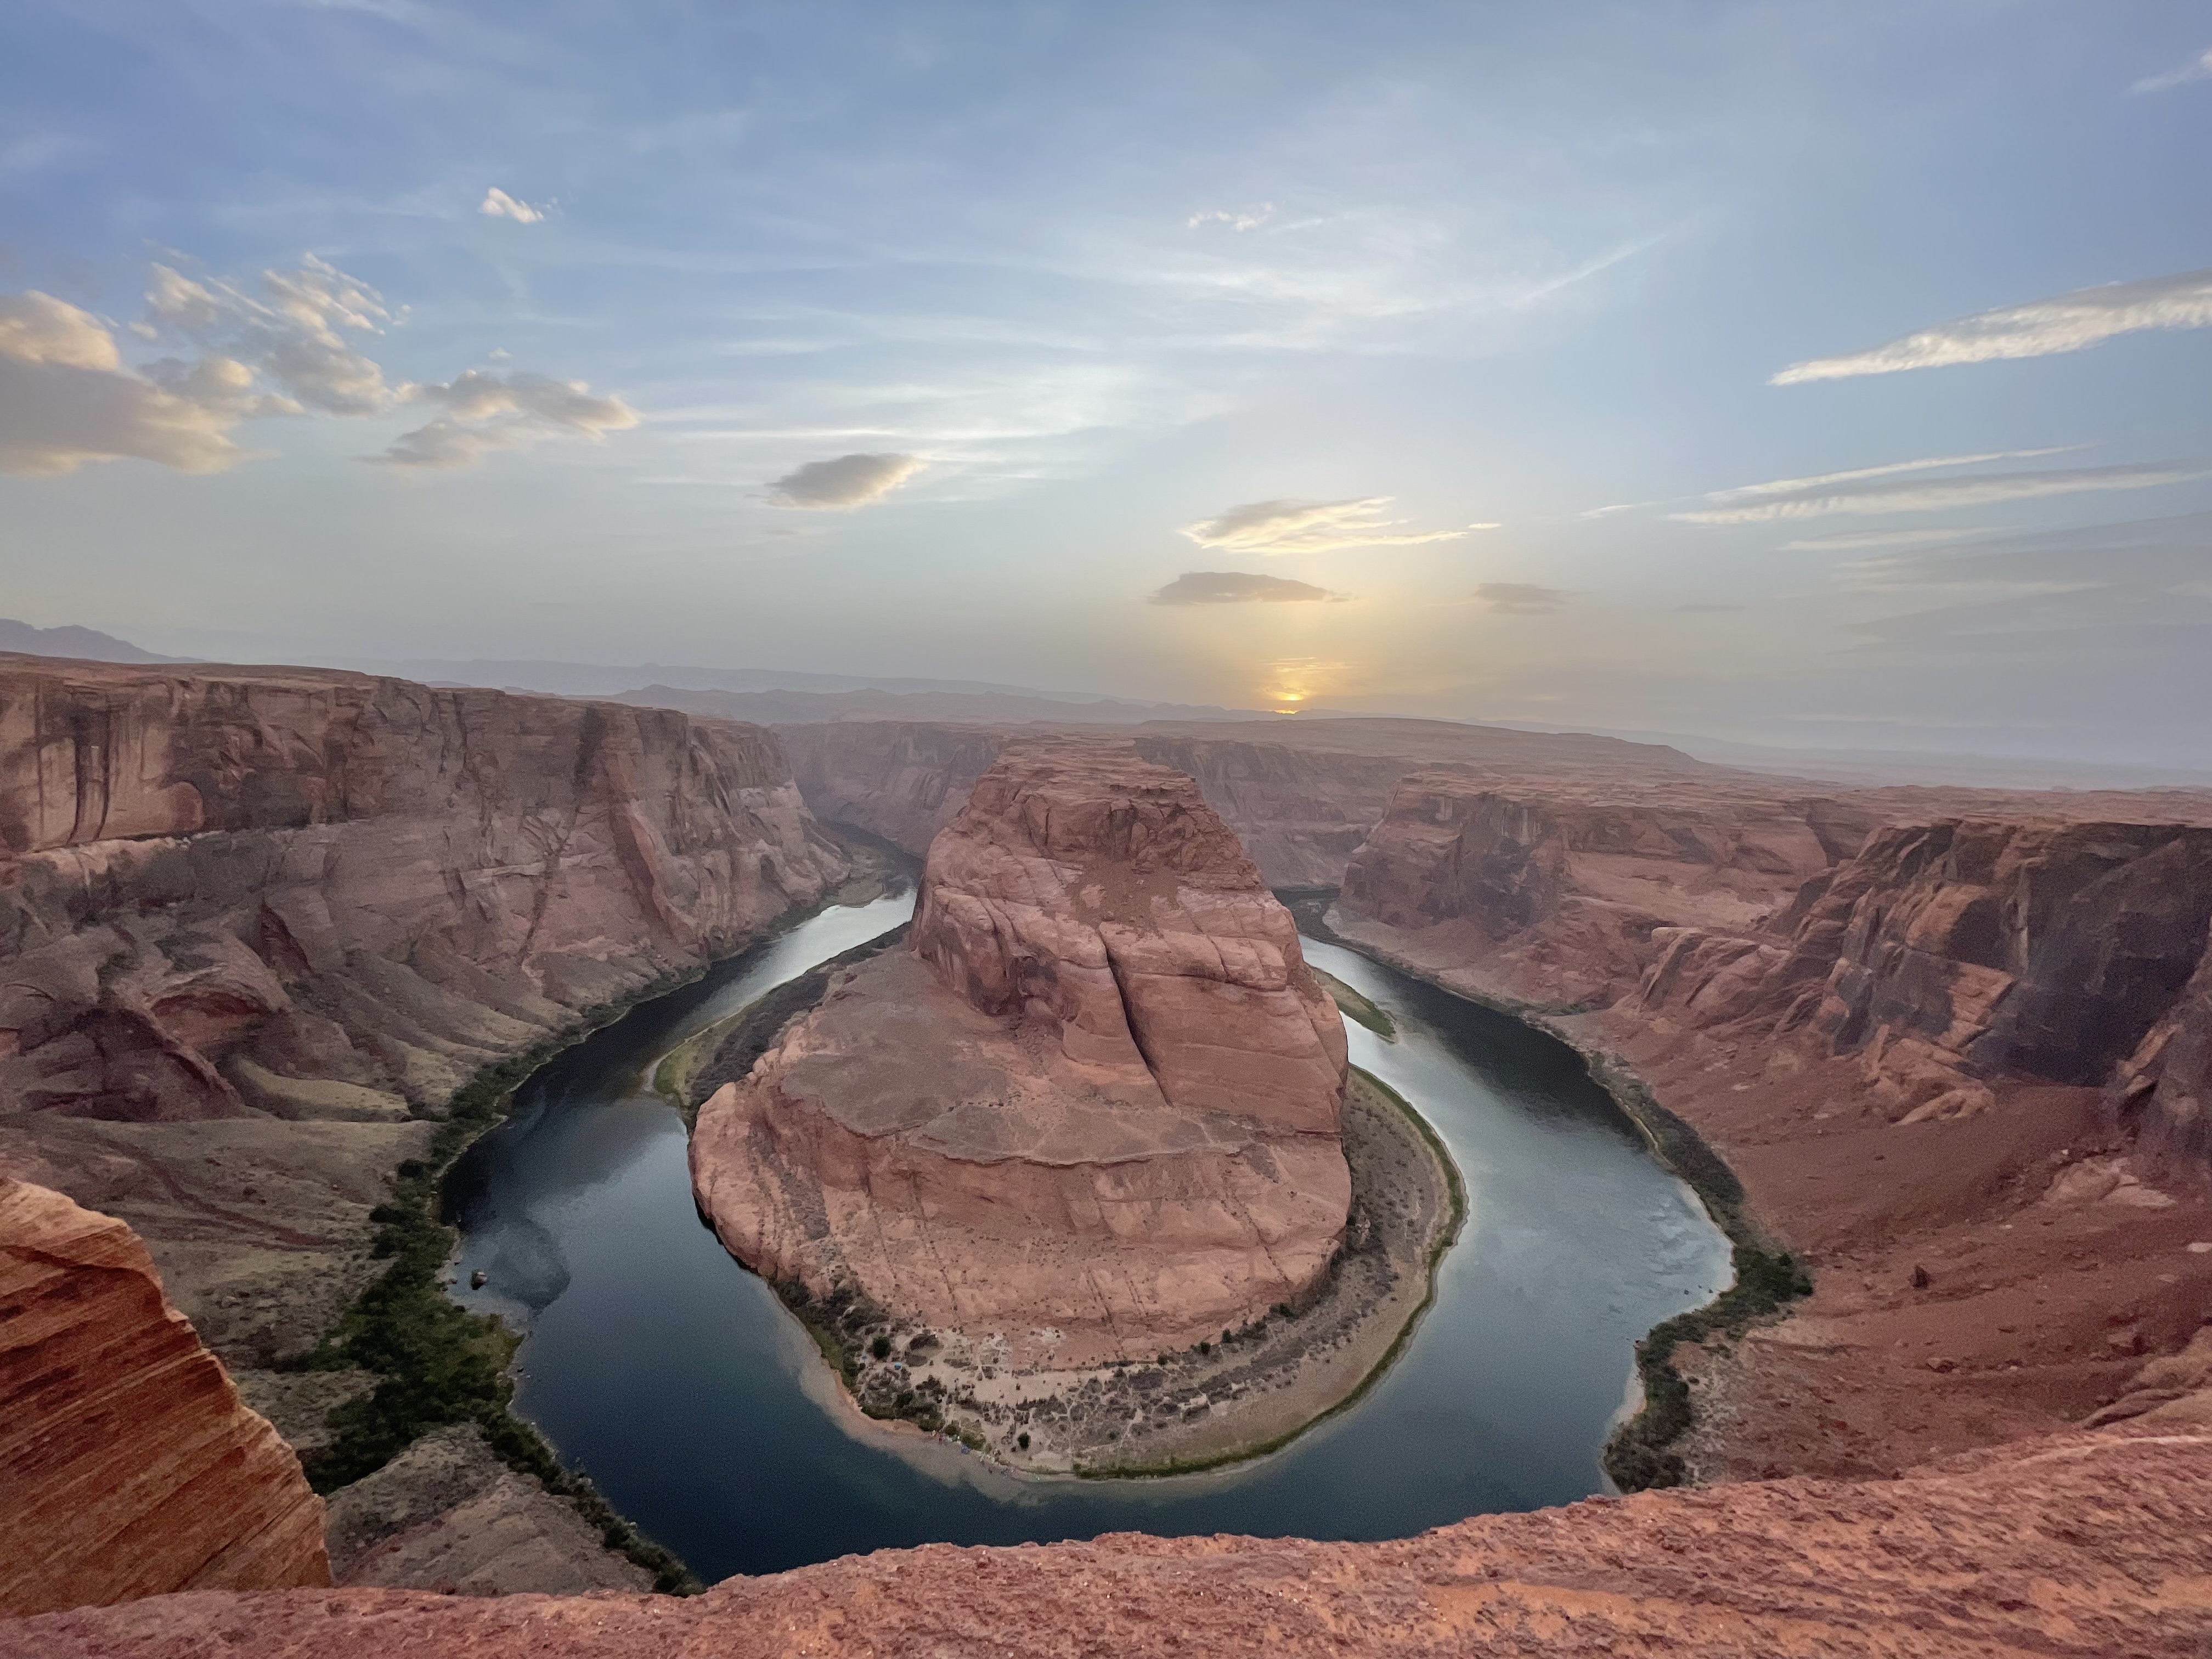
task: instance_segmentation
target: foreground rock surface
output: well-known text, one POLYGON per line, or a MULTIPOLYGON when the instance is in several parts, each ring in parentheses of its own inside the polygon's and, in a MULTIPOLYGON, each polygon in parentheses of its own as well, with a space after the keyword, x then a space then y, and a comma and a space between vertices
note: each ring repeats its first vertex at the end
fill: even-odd
POLYGON ((488 1659, 642 1659, 646 1656, 994 1655, 994 1659, 1148 1659, 1148 1656, 1601 1656, 1686 1653, 1745 1659, 1930 1659, 2030 1653, 2057 1659, 2195 1659, 2202 1654, 2212 1567, 2212 1427, 2197 1395, 2114 1430, 2034 1442, 1869 1484, 1799 1480, 1664 1493, 1465 1522, 1408 1540, 1376 1544, 1123 1536, 1041 1547, 884 1552, 759 1579, 733 1579, 691 1601, 624 1596, 477 1601, 368 1590, 246 1596, 183 1595, 0 1626, 6 1659, 370 1659, 403 1651, 488 1659))
POLYGON ((1060 742, 1009 749, 933 846, 908 953, 892 953, 854 969, 742 1082, 721 1088, 701 1111, 691 1149, 696 1193, 726 1245, 756 1270, 826 1299, 844 1285, 896 1315, 966 1333, 1016 1367, 1153 1357, 1303 1299, 1338 1248, 1351 1194, 1338 1133, 1346 1048, 1338 1012, 1303 963, 1293 923, 1187 775, 1142 763, 1122 744, 1060 742))
POLYGON ((58 1192, 0 1178, 0 1613, 22 1614, 185 1589, 259 1589, 329 1584, 322 1503, 308 1488, 297 1459, 266 1421, 244 1407, 222 1366, 165 1297, 145 1249, 122 1223, 84 1210, 58 1192))

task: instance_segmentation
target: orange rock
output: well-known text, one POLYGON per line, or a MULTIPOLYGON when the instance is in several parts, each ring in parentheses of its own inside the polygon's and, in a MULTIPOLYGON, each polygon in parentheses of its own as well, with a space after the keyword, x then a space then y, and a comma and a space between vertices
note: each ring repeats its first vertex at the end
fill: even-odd
POLYGON ((0 1182, 0 1613, 20 1615, 185 1589, 264 1589, 329 1584, 322 1501, 308 1488, 297 1459, 265 1420, 242 1405, 224 1369, 165 1298, 150 1257, 130 1229, 41 1187, 0 1182))
POLYGON ((721 1585, 690 1600, 635 1596, 465 1598, 365 1590, 255 1595, 181 1595, 0 1626, 3 1659, 377 1659, 416 1652, 447 1659, 655 1659, 678 1653, 732 1659, 988 1654, 997 1659, 1153 1659, 1197 1653, 1224 1659, 1461 1659, 1496 1654, 1577 1659, 1691 1652, 1711 1659, 1963 1659, 2027 1652, 2057 1659, 2197 1659, 2203 1651, 2206 1582, 2212 1581, 2212 1435, 2175 1405, 2108 1431, 2021 1443, 1875 1482, 1787 1480, 1653 1494, 1462 1522, 1406 1540, 1346 1544, 1228 1537, 1157 1539, 1127 1534, 1040 1547, 895 1550, 721 1585))
POLYGON ((1009 1363, 1083 1364, 1181 1347, 1304 1295, 1334 1254, 1350 1202, 1349 1176, 1337 1138, 1346 1048, 1338 1012, 1303 963, 1294 924, 1188 775, 1140 762, 1124 744, 1061 741, 1009 747, 933 847, 908 955, 881 957, 856 969, 744 1080, 720 1089, 702 1110, 691 1146, 695 1189, 726 1245, 760 1272, 824 1293, 848 1279, 893 1312, 1005 1342, 1009 1363))

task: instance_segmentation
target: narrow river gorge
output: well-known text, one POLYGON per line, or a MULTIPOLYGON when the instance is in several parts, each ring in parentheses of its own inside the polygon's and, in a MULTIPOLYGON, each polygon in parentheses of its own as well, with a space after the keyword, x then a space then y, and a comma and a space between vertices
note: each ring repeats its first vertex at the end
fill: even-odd
POLYGON ((1305 939, 1310 961, 1380 1006, 1396 1024, 1393 1041, 1347 1020, 1352 1060, 1404 1096, 1439 1134, 1467 1184, 1467 1224, 1438 1266, 1433 1301, 1389 1369, 1349 1407, 1268 1455, 1203 1474, 1119 1481, 1017 1476, 957 1447, 872 1425, 852 1407, 810 1338, 764 1282, 731 1259, 694 1210, 682 1117, 651 1085, 654 1066, 675 1045, 811 968, 908 920, 910 895, 826 910, 683 989, 638 1008, 544 1066, 518 1091, 512 1117, 471 1147, 447 1179, 447 1206, 463 1231, 454 1295, 525 1331, 515 1405, 621 1510, 708 1581, 926 1541, 1005 1544, 1133 1529, 1164 1534, 1235 1533, 1353 1540, 1402 1536, 1471 1515, 1561 1504, 1603 1489, 1598 1455, 1629 1383, 1634 1340, 1657 1322, 1706 1301, 1729 1281, 1729 1245, 1686 1186, 1653 1161, 1637 1132, 1563 1043, 1337 946, 1305 939))

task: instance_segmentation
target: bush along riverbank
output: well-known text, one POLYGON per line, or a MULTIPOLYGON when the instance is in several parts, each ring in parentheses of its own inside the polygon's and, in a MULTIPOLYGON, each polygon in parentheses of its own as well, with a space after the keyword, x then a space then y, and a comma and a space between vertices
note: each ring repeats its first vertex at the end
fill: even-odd
MULTIPOLYGON (((1382 956, 1389 966, 1464 1002, 1512 1018, 1566 1045, 1581 1058, 1589 1074, 1643 1136, 1656 1158, 1691 1188, 1730 1243, 1734 1283, 1710 1304, 1661 1322, 1637 1344, 1635 1364, 1644 1404, 1613 1431, 1601 1459, 1606 1474, 1623 1492, 1683 1485, 1689 1471, 1675 1447, 1693 1425, 1691 1389, 1673 1358, 1682 1344, 1735 1338, 1812 1292, 1812 1280, 1803 1264, 1769 1240, 1747 1213, 1743 1188, 1734 1171, 1692 1126, 1660 1103, 1647 1085, 1617 1057, 1582 1040, 1558 1023, 1559 1018, 1589 1012, 1587 1005, 1542 1006, 1468 992, 1414 966, 1382 956)), ((1371 949, 1336 933, 1325 921, 1337 889, 1278 889, 1278 896, 1309 936, 1367 956, 1371 949)))
POLYGON ((330 1413, 331 1443, 305 1463, 315 1491, 327 1494, 377 1471, 426 1433, 446 1425, 474 1422, 500 1460, 570 1504, 599 1534, 604 1545, 647 1571, 663 1593, 692 1594, 702 1587, 681 1560, 621 1516, 586 1479, 565 1470, 541 1434, 510 1410, 514 1389, 507 1370, 520 1341, 496 1316, 472 1315, 449 1300, 440 1278, 459 1235, 440 1218, 440 1184, 447 1170, 473 1141, 507 1116, 515 1089, 554 1055, 636 1006, 703 976, 703 967, 662 976, 626 999, 588 1010, 575 1024, 514 1056, 487 1065, 452 1097, 425 1156, 400 1164, 390 1197, 371 1212, 374 1256, 387 1264, 313 1350, 285 1369, 332 1370, 359 1366, 379 1378, 370 1391, 330 1413))

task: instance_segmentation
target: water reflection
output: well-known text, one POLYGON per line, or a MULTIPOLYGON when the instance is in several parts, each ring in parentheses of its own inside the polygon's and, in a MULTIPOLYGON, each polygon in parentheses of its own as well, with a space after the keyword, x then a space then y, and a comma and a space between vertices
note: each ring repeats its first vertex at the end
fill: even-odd
POLYGON ((1351 1025, 1352 1057, 1413 1100, 1446 1141, 1469 1187, 1470 1220, 1440 1268, 1437 1299, 1392 1371, 1355 1407, 1272 1455, 1234 1469, 1167 1480, 1094 1482, 1012 1477, 953 1449, 866 1425, 844 1400, 802 1330, 698 1222, 689 1189, 684 1130, 672 1107, 646 1091, 649 1068, 675 1042, 802 970, 904 920, 910 896, 824 913, 763 951, 599 1033, 531 1080, 514 1117, 471 1150, 447 1188, 464 1234, 461 1276, 481 1267, 488 1283, 460 1299, 529 1322, 517 1405, 633 1519, 711 1579, 928 1540, 1005 1543, 1133 1528, 1170 1534, 1231 1532, 1349 1539, 1400 1536, 1468 1515, 1568 1501, 1601 1489, 1596 1455, 1624 1392, 1636 1335, 1726 1282, 1728 1249, 1688 1190, 1651 1163, 1634 1132, 1561 1044, 1337 947, 1308 941, 1312 960, 1389 1010, 1400 1027, 1395 1043, 1351 1025))

